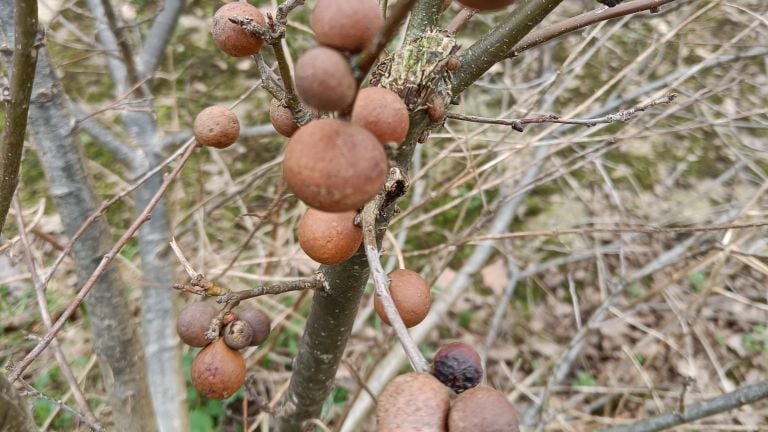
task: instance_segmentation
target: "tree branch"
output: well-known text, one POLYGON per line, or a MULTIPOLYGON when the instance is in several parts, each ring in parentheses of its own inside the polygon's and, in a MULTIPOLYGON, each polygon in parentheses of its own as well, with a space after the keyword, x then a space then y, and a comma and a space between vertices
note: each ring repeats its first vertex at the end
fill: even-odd
MULTIPOLYGON (((389 280, 381 264, 379 256, 379 250, 376 233, 376 222, 380 207, 384 200, 384 195, 379 195, 366 205, 362 213, 362 225, 364 240, 364 246, 375 290, 375 295, 379 298, 391 325, 395 332, 414 370, 420 373, 426 373, 429 369, 428 364, 410 335, 397 309, 389 292, 389 280)), ((386 225, 381 229, 386 230, 386 225)))
MULTIPOLYGON (((18 183, 18 178, 21 162, 29 108, 37 58, 38 9, 36 1, 15 0, 13 12, 13 27, 5 22, 11 15, 7 10, 3 12, 2 24, 4 28, 12 28, 15 35, 12 41, 4 40, 2 45, 13 44, 10 74, 10 89, 3 88, 0 97, 5 101, 5 123, 0 144, 0 233, 2 233, 8 211, 18 183)), ((11 31, 2 32, 10 36, 11 31)), ((5 51, 9 47, 0 47, 5 51)))
POLYGON ((437 26, 439 18, 443 11, 444 0, 418 0, 412 10, 406 33, 408 39, 416 38, 420 36, 429 29, 437 26))
POLYGON ((158 203, 171 183, 179 173, 193 153, 196 147, 191 139, 187 144, 186 150, 171 173, 165 177, 161 186, 141 213, 133 222, 111 249, 105 254, 99 264, 78 292, 77 296, 73 299, 52 327, 30 353, 14 368, 9 378, 12 382, 18 378, 26 369, 47 347, 54 336, 60 331, 64 324, 72 315, 91 290, 112 261, 143 224, 151 218, 151 212, 158 203))
POLYGON ((488 124, 494 124, 508 126, 519 132, 523 132, 526 124, 532 124, 553 123, 579 125, 590 127, 600 124, 608 124, 618 122, 625 122, 631 119, 636 113, 641 112, 658 105, 668 104, 675 100, 677 94, 673 93, 668 95, 625 110, 621 110, 616 113, 592 119, 562 119, 555 115, 549 115, 529 118, 515 119, 500 119, 468 115, 450 112, 446 113, 446 118, 488 124))
POLYGON ((142 79, 153 74, 172 36, 180 14, 185 4, 185 0, 166 0, 162 3, 161 10, 155 18, 149 31, 145 38, 145 42, 139 54, 138 61, 138 72, 142 79))
POLYGON ((602 7, 594 10, 562 21, 532 32, 517 43, 508 54, 510 58, 518 55, 524 51, 544 43, 557 37, 599 22, 608 20, 648 10, 655 10, 662 6, 676 0, 635 0, 609 8, 602 7))
POLYGON ((522 0, 517 7, 485 36, 478 40, 459 56, 460 66, 453 74, 452 95, 458 95, 481 76, 496 63, 504 59, 512 48, 562 2, 562 0, 522 0))
POLYGON ((744 386, 726 394, 697 403, 686 406, 682 412, 674 411, 624 425, 601 429, 597 432, 654 432, 670 428, 679 425, 689 423, 702 418, 718 414, 768 398, 768 379, 755 384, 744 386))

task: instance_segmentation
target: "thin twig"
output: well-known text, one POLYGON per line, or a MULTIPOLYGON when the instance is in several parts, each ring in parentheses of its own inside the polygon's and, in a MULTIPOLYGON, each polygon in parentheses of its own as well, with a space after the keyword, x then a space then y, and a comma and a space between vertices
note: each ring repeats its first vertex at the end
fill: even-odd
POLYGON ((477 9, 470 8, 465 6, 448 24, 445 29, 449 34, 454 34, 462 27, 478 12, 477 9))
POLYGON ((177 258, 183 266, 190 279, 195 279, 199 277, 199 273, 196 272, 181 250, 176 241, 175 237, 170 241, 170 246, 177 258))
POLYGON ((92 430, 98 432, 103 432, 104 430, 101 425, 88 418, 62 401, 53 398, 44 394, 22 379, 17 379, 21 383, 25 390, 25 395, 42 399, 60 408, 61 409, 70 413, 81 422, 92 430))
POLYGON ((287 25, 287 17, 290 12, 296 8, 304 4, 306 0, 287 0, 280 4, 277 8, 276 16, 275 18, 277 22, 284 26, 287 25))
POLYGON ((171 183, 181 171, 187 161, 195 151, 196 147, 192 139, 186 150, 170 174, 166 176, 157 191, 140 214, 115 244, 104 256, 99 264, 85 283, 80 289, 76 297, 72 300, 56 322, 31 352, 27 354, 17 366, 13 367, 8 379, 12 382, 19 378, 24 371, 47 347, 66 322, 77 309, 109 265, 144 223, 149 220, 152 211, 159 202, 171 183))
POLYGON ((277 22, 268 15, 268 24, 270 27, 283 26, 282 36, 274 39, 270 43, 274 52, 283 86, 284 96, 282 100, 291 111, 296 121, 300 126, 309 123, 313 118, 312 114, 305 105, 301 103, 294 87, 293 80, 290 69, 290 65, 283 46, 283 41, 285 33, 284 29, 284 25, 277 22))
POLYGON ((428 372, 429 368, 427 362, 411 337, 395 305, 389 292, 389 280, 381 264, 376 237, 376 223, 379 207, 383 200, 382 195, 379 195, 365 206, 362 213, 362 227, 364 239, 364 246, 375 290, 375 294, 380 300, 387 317, 415 371, 422 373, 428 372))
POLYGON ((619 426, 604 428, 597 432, 653 432, 671 428, 678 425, 689 423, 702 418, 718 414, 768 398, 768 379, 757 383, 741 387, 731 392, 697 403, 686 406, 683 411, 676 410, 642 420, 619 426))
MULTIPOLYGON (((46 329, 50 329, 52 325, 52 320, 48 308, 44 290, 39 275, 25 227, 22 210, 17 194, 14 198, 13 203, 16 216, 16 221, 23 249, 23 254, 33 282, 36 298, 42 319, 46 329)), ((85 416, 95 424, 99 423, 91 410, 85 397, 80 389, 77 381, 58 342, 58 340, 54 338, 51 343, 54 351, 54 355, 62 373, 73 395, 78 406, 85 416)))
POLYGON ((601 7, 594 10, 562 21, 542 28, 532 32, 517 43, 507 56, 513 57, 531 48, 542 44, 561 35, 577 30, 596 23, 624 16, 649 10, 653 11, 666 4, 675 0, 635 0, 610 8, 601 7))
POLYGON ((446 113, 446 117, 453 119, 488 124, 495 124, 509 126, 513 129, 519 132, 523 132, 526 124, 532 124, 553 123, 579 125, 590 127, 600 124, 608 124, 618 122, 625 122, 631 119, 636 113, 645 111, 650 108, 660 105, 669 104, 676 99, 677 94, 673 93, 668 95, 634 107, 625 110, 621 110, 615 113, 592 119, 562 119, 555 115, 549 115, 536 117, 516 119, 500 119, 461 114, 450 112, 446 113))

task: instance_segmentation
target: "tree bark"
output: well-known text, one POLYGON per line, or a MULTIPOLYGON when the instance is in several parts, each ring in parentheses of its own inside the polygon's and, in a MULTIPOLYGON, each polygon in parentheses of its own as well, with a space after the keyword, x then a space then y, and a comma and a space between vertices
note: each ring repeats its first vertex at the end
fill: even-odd
MULTIPOLYGON (((103 381, 112 410, 115 429, 123 431, 155 431, 155 419, 150 397, 137 323, 131 314, 130 302, 124 284, 115 268, 108 268, 99 280, 86 301, 93 333, 94 347, 98 357, 103 381)), ((73 236, 85 219, 97 209, 96 199, 84 168, 74 129, 75 119, 70 112, 62 90, 55 76, 46 50, 41 50, 30 109, 30 131, 36 144, 53 199, 61 217, 67 235, 73 236)), ((74 245, 73 249, 80 279, 88 278, 110 246, 110 231, 103 219, 97 219, 74 245)))
POLYGON ((13 45, 11 67, 7 70, 10 77, 9 95, 0 95, 0 99, 6 99, 5 124, 0 143, 0 233, 2 233, 8 211, 17 186, 27 122, 29 104, 37 56, 36 39, 38 18, 37 1, 16 0, 11 12, 10 1, 2 5, 2 25, 15 33, 14 38, 6 38, 5 43, 13 45), (14 23, 5 22, 12 17, 14 23))
MULTIPOLYGON (((170 238, 167 219, 166 202, 163 198, 153 210, 152 217, 138 232, 138 240, 142 271, 142 325, 147 377, 151 385, 152 401, 155 411, 164 415, 157 417, 160 432, 171 432, 189 429, 185 382, 182 373, 179 340, 175 330, 174 294, 170 287, 172 283, 171 263, 167 253, 163 253, 170 238)), ((96 18, 99 42, 109 51, 120 55, 106 57, 116 95, 120 95, 143 79, 153 74, 160 58, 171 36, 185 1, 167 0, 155 20, 137 60, 133 58, 133 47, 129 46, 124 33, 119 32, 110 22, 120 25, 122 21, 108 0, 88 0, 88 5, 96 18)), ((146 165, 129 168, 135 178, 142 176, 148 168, 156 166, 163 160, 161 139, 158 135, 149 90, 145 85, 134 93, 137 98, 134 102, 142 105, 143 110, 122 112, 122 117, 129 139, 132 140, 146 165)), ((139 216, 162 182, 162 173, 158 173, 138 187, 135 193, 135 214, 139 216)))

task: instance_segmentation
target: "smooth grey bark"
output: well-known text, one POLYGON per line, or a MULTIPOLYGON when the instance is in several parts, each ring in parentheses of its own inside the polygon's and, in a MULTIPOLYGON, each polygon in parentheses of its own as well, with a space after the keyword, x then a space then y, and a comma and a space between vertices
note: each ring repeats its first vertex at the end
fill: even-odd
MULTIPOLYGON (((111 408, 116 429, 123 431, 155 431, 155 417, 150 400, 149 388, 142 360, 143 356, 137 324, 131 314, 130 302, 124 284, 113 266, 107 269, 94 287, 85 303, 88 311, 93 334, 94 346, 111 408)), ((75 120, 68 108, 68 103, 54 74, 47 50, 41 50, 30 109, 30 132, 38 148, 39 157, 50 186, 50 191, 68 236, 73 236, 80 226, 97 208, 97 201, 85 171, 80 150, 76 139, 75 120)), ((109 229, 103 219, 97 219, 73 247, 79 277, 82 281, 91 274, 111 245, 109 229)))
MULTIPOLYGON (((164 198, 156 206, 149 221, 138 232, 139 253, 142 267, 142 305, 141 310, 143 337, 147 377, 151 385, 152 403, 156 412, 164 414, 157 417, 158 429, 163 432, 171 432, 189 429, 185 382, 182 372, 178 337, 175 331, 175 313, 173 305, 171 262, 167 253, 163 253, 170 238, 167 219, 167 204, 164 198)), ((127 63, 137 63, 141 79, 151 75, 154 71, 175 27, 184 2, 179 0, 167 0, 154 21, 138 59, 126 58, 122 54, 133 55, 120 50, 115 30, 109 27, 104 6, 109 6, 108 0, 87 0, 88 6, 96 18, 99 43, 111 53, 107 60, 116 95, 120 95, 137 83, 132 82, 127 63)), ((162 161, 162 142, 157 131, 149 89, 146 85, 136 91, 136 97, 131 97, 143 110, 122 112, 122 118, 129 139, 133 141, 137 159, 145 163, 128 165, 133 178, 137 178, 162 161)), ((158 173, 139 186, 135 192, 135 215, 139 215, 162 183, 162 174, 158 173)))
POLYGON ((0 430, 8 432, 32 432, 37 430, 28 406, 8 380, 4 374, 0 373, 0 430))

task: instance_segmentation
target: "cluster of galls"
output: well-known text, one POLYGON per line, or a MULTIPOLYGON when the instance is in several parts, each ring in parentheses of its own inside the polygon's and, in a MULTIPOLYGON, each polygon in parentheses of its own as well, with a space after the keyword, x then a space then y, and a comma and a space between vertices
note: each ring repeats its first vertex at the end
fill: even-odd
POLYGON ((389 382, 379 397, 376 412, 377 432, 390 432, 412 430, 435 432, 515 432, 519 430, 517 412, 504 393, 487 386, 479 386, 483 373, 480 357, 474 349, 467 344, 456 342, 442 346, 434 356, 432 374, 408 373, 397 377, 389 382), (453 398, 454 393, 459 395, 453 398))
POLYGON ((217 315, 216 309, 209 303, 202 301, 189 304, 179 315, 177 322, 177 332, 183 342, 192 347, 204 347, 193 360, 191 370, 191 378, 194 386, 204 396, 215 399, 224 399, 235 393, 242 385, 245 379, 246 369, 244 358, 238 350, 251 346, 258 346, 266 340, 270 332, 270 321, 268 316, 260 310, 246 306, 240 306, 237 311, 226 314, 223 321, 224 327, 212 342, 207 336, 212 321, 217 315))

